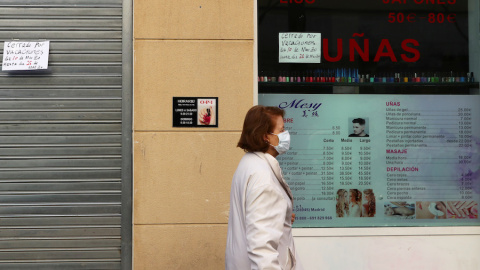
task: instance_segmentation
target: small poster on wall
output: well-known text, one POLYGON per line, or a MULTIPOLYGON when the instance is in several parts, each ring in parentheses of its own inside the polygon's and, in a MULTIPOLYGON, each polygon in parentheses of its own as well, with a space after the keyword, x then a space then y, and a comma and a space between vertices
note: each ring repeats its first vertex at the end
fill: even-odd
POLYGON ((40 70, 48 68, 49 48, 49 41, 5 41, 4 44, 2 68, 2 71, 33 70, 40 70))
POLYGON ((173 97, 173 127, 218 127, 218 97, 173 97))

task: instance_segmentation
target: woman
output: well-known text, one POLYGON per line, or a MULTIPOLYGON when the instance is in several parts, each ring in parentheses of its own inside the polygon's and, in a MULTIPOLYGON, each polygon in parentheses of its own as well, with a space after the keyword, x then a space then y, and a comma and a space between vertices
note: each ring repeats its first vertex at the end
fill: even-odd
POLYGON ((339 189, 337 192, 337 198, 336 211, 337 217, 347 217, 349 213, 348 209, 348 205, 347 200, 348 192, 344 189, 339 189))
POLYGON ((415 210, 410 208, 407 202, 389 202, 393 205, 395 205, 395 207, 388 205, 385 206, 385 216, 391 216, 398 215, 406 217, 415 215, 415 210))
POLYGON ((363 211, 362 216, 365 217, 374 217, 376 213, 376 203, 375 196, 372 189, 365 189, 363 192, 365 200, 365 202, 363 205, 363 211))
POLYGON ((348 201, 349 196, 347 195, 349 195, 347 190, 344 190, 344 201, 345 207, 344 205, 345 211, 344 210, 345 217, 348 217, 350 215, 349 200, 348 201))
POLYGON ((350 212, 349 217, 361 217, 362 215, 362 210, 361 206, 362 198, 362 193, 357 189, 350 189, 349 192, 349 210, 350 212))
POLYGON ((283 178, 281 169, 275 157, 286 152, 289 148, 290 142, 290 134, 284 130, 284 111, 275 107, 267 107, 258 105, 250 109, 246 115, 241 136, 237 146, 241 148, 246 152, 239 164, 232 181, 230 199, 230 208, 225 262, 227 270, 274 269, 303 269, 299 263, 296 253, 291 228, 293 220, 293 197, 287 184, 283 178))

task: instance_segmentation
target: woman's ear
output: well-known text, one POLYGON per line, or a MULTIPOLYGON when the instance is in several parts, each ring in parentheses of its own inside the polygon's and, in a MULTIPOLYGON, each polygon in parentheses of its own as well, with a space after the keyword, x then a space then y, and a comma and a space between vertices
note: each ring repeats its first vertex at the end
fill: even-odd
POLYGON ((265 134, 263 135, 263 139, 265 142, 269 142, 269 140, 267 134, 265 134))

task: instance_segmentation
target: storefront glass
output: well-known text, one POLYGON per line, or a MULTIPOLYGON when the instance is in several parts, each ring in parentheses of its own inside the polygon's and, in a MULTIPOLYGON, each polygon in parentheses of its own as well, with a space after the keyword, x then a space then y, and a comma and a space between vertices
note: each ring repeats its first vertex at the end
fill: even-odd
POLYGON ((436 226, 479 225, 478 206, 480 199, 480 139, 478 82, 475 78, 478 60, 478 3, 455 0, 341 0, 337 1, 299 0, 277 0, 273 1, 258 1, 258 76, 259 104, 282 107, 287 112, 285 123, 292 136, 291 150, 278 158, 295 197, 296 227, 436 226))

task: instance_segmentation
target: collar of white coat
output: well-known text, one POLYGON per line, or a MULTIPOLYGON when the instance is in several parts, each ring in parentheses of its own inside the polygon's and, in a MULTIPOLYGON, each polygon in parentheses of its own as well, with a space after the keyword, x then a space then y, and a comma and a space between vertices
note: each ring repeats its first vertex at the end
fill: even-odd
POLYGON ((265 160, 269 164, 277 179, 285 190, 288 195, 292 201, 293 203, 293 197, 290 189, 288 185, 283 177, 282 171, 280 166, 279 163, 276 158, 271 155, 267 153, 259 152, 255 152, 253 153, 265 160))

